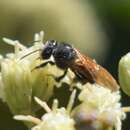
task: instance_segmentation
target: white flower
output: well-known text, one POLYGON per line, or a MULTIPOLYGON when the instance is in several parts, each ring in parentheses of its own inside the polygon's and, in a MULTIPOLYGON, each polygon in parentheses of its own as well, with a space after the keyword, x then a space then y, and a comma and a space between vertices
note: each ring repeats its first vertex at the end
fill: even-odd
MULTIPOLYGON (((5 58, 2 58, 2 56, 0 56, 0 65, 1 69, 0 76, 0 98, 2 98, 4 102, 6 102, 12 112, 16 114, 30 114, 35 112, 38 108, 38 106, 34 104, 33 97, 36 96, 46 101, 52 96, 55 82, 53 78, 54 77, 48 76, 48 72, 52 71, 52 67, 49 65, 44 68, 45 69, 36 70, 32 71, 33 68, 43 62, 39 59, 36 59, 40 56, 39 51, 38 51, 22 59, 20 58, 38 49, 42 49, 44 45, 43 44, 43 32, 40 32, 40 34, 36 34, 35 37, 34 41, 36 41, 33 46, 28 48, 24 46, 17 41, 13 41, 9 39, 5 38, 4 39, 5 42, 9 44, 14 46, 14 53, 8 53, 5 58)), ((57 72, 57 70, 53 70, 53 74, 57 72)))
POLYGON ((58 108, 58 100, 54 100, 52 107, 52 111, 46 103, 35 97, 36 102, 42 106, 46 111, 47 113, 42 116, 41 120, 37 118, 30 116, 25 116, 21 115, 15 116, 13 117, 18 120, 28 121, 32 122, 36 124, 37 125, 33 127, 32 130, 75 130, 74 128, 74 124, 75 124, 73 119, 70 117, 70 113, 73 105, 76 93, 75 89, 74 91, 73 91, 68 104, 67 108, 61 107, 63 108, 58 108))
MULTIPOLYGON (((115 92, 110 92, 112 91, 108 89, 101 86, 97 84, 92 84, 94 85, 87 83, 89 84, 84 85, 79 95, 79 99, 81 102, 81 104, 79 105, 73 110, 72 115, 74 118, 77 124, 77 128, 82 127, 83 123, 86 122, 86 126, 94 130, 104 130, 102 129, 108 130, 110 129, 121 130, 121 120, 125 119, 125 112, 121 106, 120 99, 120 95, 119 91, 115 92)), ((130 108, 128 108, 129 110, 130 112, 130 108)))

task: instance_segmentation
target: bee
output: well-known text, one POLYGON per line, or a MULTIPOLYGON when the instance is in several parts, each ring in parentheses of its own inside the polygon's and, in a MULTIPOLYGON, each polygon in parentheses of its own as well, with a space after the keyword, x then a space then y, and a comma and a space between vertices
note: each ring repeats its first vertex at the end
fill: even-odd
MULTIPOLYGON (((64 74, 62 76, 55 78, 57 81, 63 79, 64 77, 67 73, 68 69, 72 70, 75 74, 77 78, 80 82, 84 84, 88 82, 92 83, 96 83, 100 85, 108 88, 113 91, 115 91, 119 89, 119 85, 118 84, 111 74, 104 68, 95 62, 94 60, 87 56, 83 54, 77 49, 73 47, 69 44, 64 42, 62 43, 60 43, 54 40, 48 40, 45 44, 42 50, 40 55, 41 57, 41 59, 49 59, 52 55, 54 59, 54 63, 53 61, 48 61, 37 66, 33 69, 38 69, 43 67, 47 65, 48 64, 55 65, 59 68, 63 70, 64 70, 64 74)), ((26 56, 25 54, 24 58, 26 56)))

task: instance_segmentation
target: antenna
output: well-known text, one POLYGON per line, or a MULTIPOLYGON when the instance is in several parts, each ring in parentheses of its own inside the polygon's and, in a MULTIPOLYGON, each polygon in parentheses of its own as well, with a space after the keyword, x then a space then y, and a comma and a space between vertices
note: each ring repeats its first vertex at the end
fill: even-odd
POLYGON ((27 54, 20 58, 20 60, 21 60, 29 55, 30 55, 36 52, 41 50, 42 49, 38 49, 36 50, 35 50, 27 54))
POLYGON ((41 42, 41 40, 34 40, 36 41, 32 41, 28 44, 32 44, 36 42, 41 42))

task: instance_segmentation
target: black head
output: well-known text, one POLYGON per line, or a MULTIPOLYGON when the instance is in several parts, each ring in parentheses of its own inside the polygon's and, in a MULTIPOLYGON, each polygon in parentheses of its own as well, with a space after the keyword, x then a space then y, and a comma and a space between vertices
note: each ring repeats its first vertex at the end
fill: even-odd
POLYGON ((72 62, 74 61, 76 54, 76 53, 72 46, 66 43, 62 43, 58 44, 58 45, 55 49, 53 53, 54 58, 57 66, 64 69, 65 68, 69 67, 72 62))
POLYGON ((54 50, 57 46, 57 42, 54 40, 50 40, 46 42, 44 47, 41 53, 41 57, 44 59, 49 59, 51 55, 52 55, 54 50))

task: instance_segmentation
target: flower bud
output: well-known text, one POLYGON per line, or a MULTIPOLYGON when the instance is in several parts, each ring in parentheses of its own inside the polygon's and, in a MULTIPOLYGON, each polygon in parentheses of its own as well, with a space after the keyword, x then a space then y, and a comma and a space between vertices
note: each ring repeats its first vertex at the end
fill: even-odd
POLYGON ((127 54, 121 58, 120 62, 119 63, 119 75, 118 73, 120 85, 122 89, 126 94, 130 96, 130 53, 127 54))

